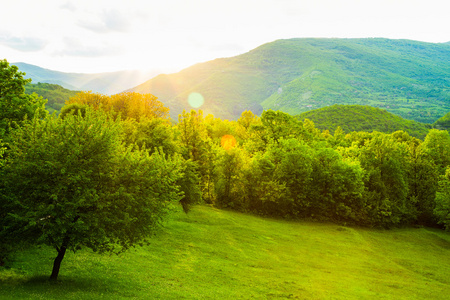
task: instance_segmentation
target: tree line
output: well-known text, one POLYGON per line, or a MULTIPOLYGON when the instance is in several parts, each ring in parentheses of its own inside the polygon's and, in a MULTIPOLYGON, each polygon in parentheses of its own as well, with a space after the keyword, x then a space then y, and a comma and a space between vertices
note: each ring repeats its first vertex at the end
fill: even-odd
POLYGON ((191 205, 202 202, 221 207, 268 216, 329 221, 338 223, 387 228, 414 224, 450 228, 450 137, 448 131, 431 129, 423 141, 402 131, 389 134, 378 132, 345 132, 339 127, 333 132, 317 129, 311 120, 302 121, 284 112, 267 110, 259 117, 245 110, 237 121, 222 120, 211 115, 204 116, 201 110, 182 111, 176 122, 169 118, 169 110, 151 94, 125 93, 109 96, 84 91, 69 99, 59 115, 46 113, 44 109, 45 99, 24 93, 25 80, 17 67, 1 62, 0 120, 0 157, 0 262, 13 252, 32 245, 45 244, 54 248, 57 254, 51 278, 56 280, 64 253, 87 247, 99 252, 119 252, 146 242, 167 214, 180 204, 187 213, 191 205))

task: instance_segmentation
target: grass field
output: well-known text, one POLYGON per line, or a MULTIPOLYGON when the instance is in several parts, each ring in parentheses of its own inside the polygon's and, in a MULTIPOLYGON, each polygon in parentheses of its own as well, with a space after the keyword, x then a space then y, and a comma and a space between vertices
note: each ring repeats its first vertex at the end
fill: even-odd
POLYGON ((178 212, 152 241, 151 245, 134 249, 119 256, 99 255, 86 250, 75 253, 67 253, 63 262, 58 283, 54 284, 47 281, 56 251, 48 248, 35 249, 22 253, 6 268, 0 268, 0 299, 281 299, 285 298, 302 299, 450 299, 450 234, 439 230, 424 228, 414 228, 387 230, 362 229, 322 223, 297 222, 269 219, 211 208, 206 206, 196 206, 188 216, 178 212))

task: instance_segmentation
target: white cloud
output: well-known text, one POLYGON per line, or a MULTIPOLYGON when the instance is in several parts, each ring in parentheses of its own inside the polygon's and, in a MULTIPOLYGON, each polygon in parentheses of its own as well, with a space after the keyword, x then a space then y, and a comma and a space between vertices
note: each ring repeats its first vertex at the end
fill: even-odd
POLYGON ((78 9, 77 8, 73 2, 69 2, 69 1, 65 3, 60 6, 61 9, 65 9, 69 11, 74 12, 78 9))
POLYGON ((26 52, 34 52, 39 51, 45 48, 49 41, 37 37, 27 36, 22 37, 14 36, 7 34, 0 34, 0 45, 2 45, 19 51, 26 52))
POLYGON ((54 54, 60 56, 66 56, 89 57, 99 57, 116 56, 123 53, 123 49, 110 45, 106 44, 102 45, 85 45, 83 41, 77 38, 69 37, 64 37, 64 48, 60 50, 55 51, 54 54))
POLYGON ((126 32, 130 30, 131 26, 129 18, 125 15, 114 9, 106 10, 101 13, 99 17, 96 17, 88 19, 78 20, 77 24, 82 27, 92 31, 96 33, 121 32, 126 32))

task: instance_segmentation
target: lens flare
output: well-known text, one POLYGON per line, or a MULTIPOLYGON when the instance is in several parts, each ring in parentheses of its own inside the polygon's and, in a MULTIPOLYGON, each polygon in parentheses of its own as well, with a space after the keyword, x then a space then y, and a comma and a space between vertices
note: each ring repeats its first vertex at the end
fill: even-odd
POLYGON ((236 139, 231 135, 224 135, 221 139, 221 146, 226 150, 232 149, 232 148, 236 146, 236 139))
POLYGON ((198 108, 202 106, 204 103, 204 98, 200 93, 194 92, 192 93, 190 93, 188 97, 188 102, 190 106, 194 108, 198 108))

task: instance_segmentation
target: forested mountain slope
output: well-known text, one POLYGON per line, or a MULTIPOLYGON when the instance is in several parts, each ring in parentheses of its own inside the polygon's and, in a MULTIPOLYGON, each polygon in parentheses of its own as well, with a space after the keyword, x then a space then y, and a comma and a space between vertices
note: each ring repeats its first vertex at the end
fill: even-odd
POLYGON ((449 130, 450 128, 450 112, 448 113, 436 121, 433 125, 434 127, 438 129, 442 129, 449 130))
POLYGON ((132 91, 155 94, 170 109, 174 118, 184 109, 190 109, 187 99, 192 91, 203 95, 205 103, 201 108, 206 114, 211 113, 218 117, 236 119, 244 109, 249 109, 259 115, 263 109, 281 110, 291 114, 295 114, 334 104, 360 104, 383 108, 405 118, 431 124, 450 110, 450 45, 445 43, 439 44, 427 43, 408 40, 394 40, 377 38, 361 39, 301 39, 280 40, 263 45, 247 53, 235 57, 218 59, 195 65, 178 73, 160 75, 130 90, 132 91))
POLYGON ((75 91, 63 88, 62 86, 56 84, 44 83, 40 83, 34 84, 30 83, 25 86, 25 93, 30 94, 35 93, 40 96, 48 100, 45 106, 47 110, 51 113, 55 111, 59 112, 64 105, 67 100, 76 95, 80 91, 75 91))
POLYGON ((296 117, 302 121, 306 119, 312 120, 317 128, 324 130, 328 129, 333 133, 339 125, 346 133, 354 131, 364 131, 368 132, 377 131, 387 133, 391 133, 400 130, 406 131, 412 136, 423 139, 432 127, 430 124, 425 124, 410 120, 407 120, 381 109, 368 106, 354 105, 334 105, 302 113, 296 117))

